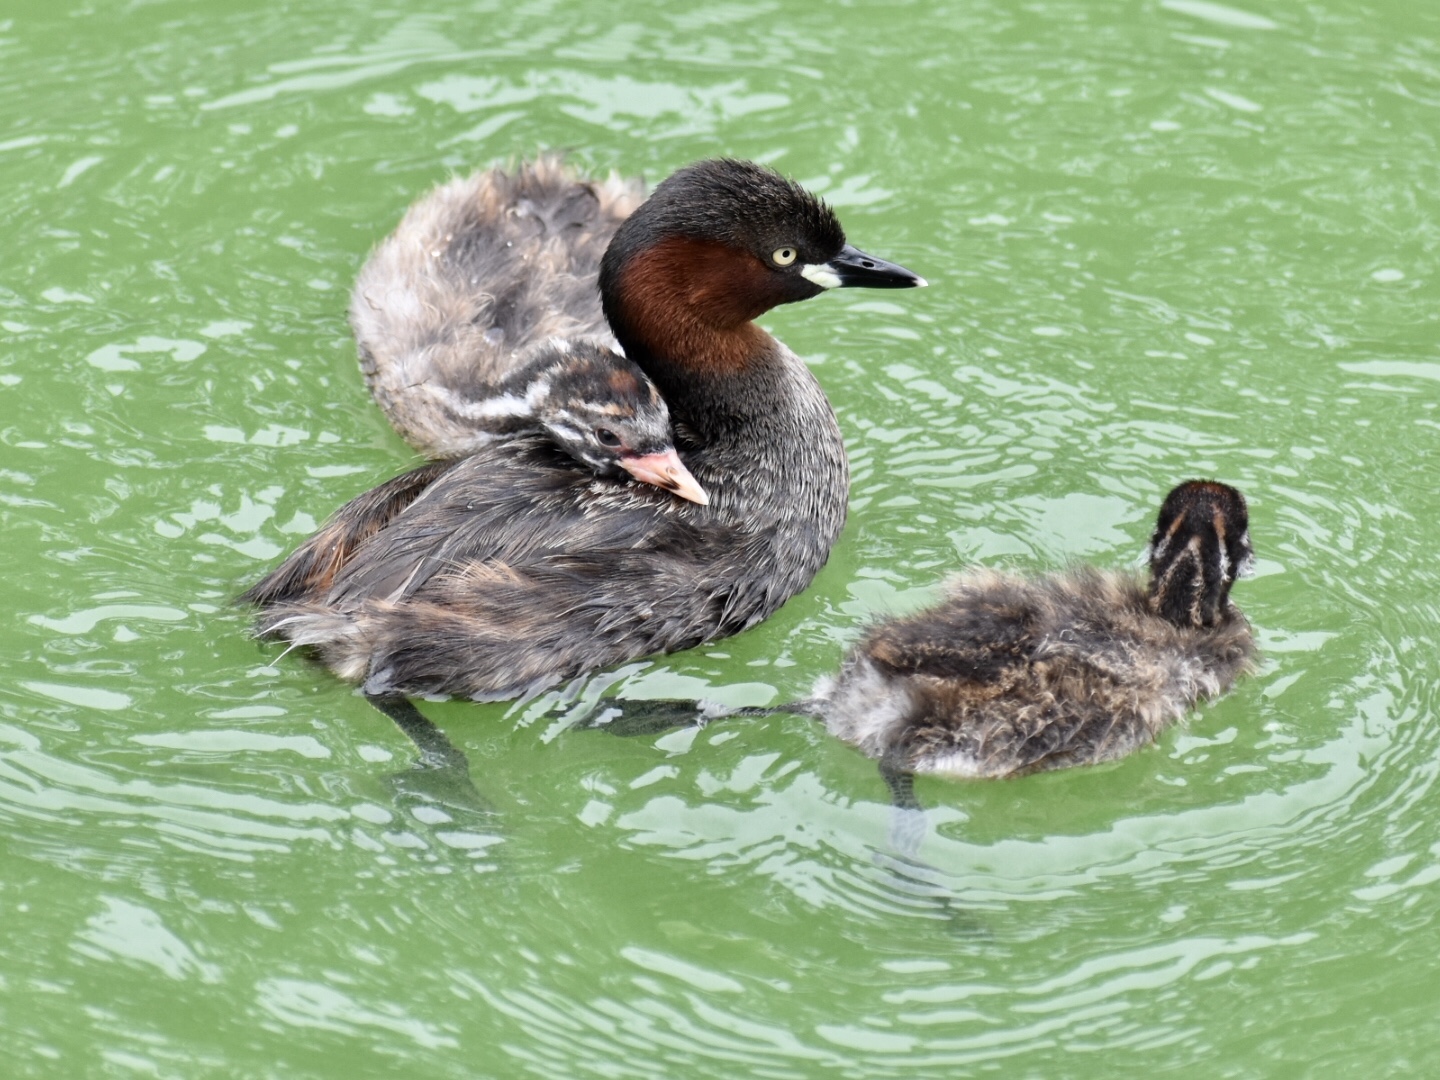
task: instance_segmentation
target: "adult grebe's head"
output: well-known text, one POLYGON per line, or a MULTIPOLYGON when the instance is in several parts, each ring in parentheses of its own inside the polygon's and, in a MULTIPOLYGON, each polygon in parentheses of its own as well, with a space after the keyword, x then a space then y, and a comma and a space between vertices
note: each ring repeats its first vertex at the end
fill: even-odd
POLYGON ((835 213, 815 196, 769 169, 751 162, 717 159, 695 163, 671 175, 620 227, 601 260, 600 287, 606 318, 628 352, 679 358, 678 354, 706 347, 694 334, 735 332, 776 305, 800 301, 835 287, 906 288, 927 284, 917 274, 849 246, 835 213))

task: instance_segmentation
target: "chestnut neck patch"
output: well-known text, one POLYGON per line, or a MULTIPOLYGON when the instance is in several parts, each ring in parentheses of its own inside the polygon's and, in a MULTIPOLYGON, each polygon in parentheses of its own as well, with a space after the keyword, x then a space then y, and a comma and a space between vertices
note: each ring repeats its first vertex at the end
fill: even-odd
POLYGON ((720 243, 684 237, 669 237, 633 255, 621 272, 611 318, 612 328, 628 353, 644 366, 671 366, 695 374, 738 374, 769 350, 770 338, 752 321, 778 304, 791 300, 783 277, 772 272, 754 255, 720 243))

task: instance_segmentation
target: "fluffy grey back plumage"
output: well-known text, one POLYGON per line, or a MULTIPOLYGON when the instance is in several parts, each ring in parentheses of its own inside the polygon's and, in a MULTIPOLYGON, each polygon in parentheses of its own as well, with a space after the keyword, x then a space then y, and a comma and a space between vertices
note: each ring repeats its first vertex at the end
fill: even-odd
POLYGON ((1249 624, 1231 604, 1214 626, 1179 626, 1159 615, 1140 576, 1082 567, 1033 579, 981 569, 955 579, 944 602, 913 616, 887 621, 872 629, 848 657, 838 677, 819 686, 816 703, 830 731, 898 770, 975 777, 1003 777, 1119 758, 1149 742, 1201 700, 1221 694, 1254 665, 1255 649, 1249 624))
POLYGON ((580 180, 551 155, 509 171, 492 169, 444 184, 416 203, 363 267, 352 295, 350 317, 368 387, 389 420, 407 442, 432 458, 467 454, 493 437, 467 405, 513 391, 518 367, 542 353, 549 339, 582 340, 610 349, 618 348, 602 315, 596 279, 602 254, 616 228, 644 198, 640 183, 614 177, 602 183, 580 180))

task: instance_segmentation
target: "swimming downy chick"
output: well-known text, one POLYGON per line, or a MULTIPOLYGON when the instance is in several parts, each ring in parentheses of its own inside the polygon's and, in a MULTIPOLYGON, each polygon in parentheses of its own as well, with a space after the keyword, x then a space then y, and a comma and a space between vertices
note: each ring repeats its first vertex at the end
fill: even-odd
POLYGON ((602 252, 618 225, 642 199, 638 184, 614 179, 599 184, 578 179, 553 156, 509 170, 492 169, 442 185, 418 201, 368 259, 353 290, 350 314, 368 387, 394 427, 411 445, 432 458, 461 457, 502 438, 539 430, 602 478, 629 475, 703 504, 706 497, 674 450, 669 408, 642 370, 624 357, 604 321, 595 280, 602 252))
POLYGON ((687 648, 752 627, 810 582, 827 557, 845 518, 849 472, 835 415, 807 365, 752 321, 770 308, 845 286, 900 288, 925 284, 916 274, 849 246, 836 215, 814 196, 770 170, 746 161, 716 160, 694 164, 669 177, 622 223, 605 252, 598 280, 602 306, 620 345, 666 398, 689 469, 710 498, 709 505, 680 501, 647 485, 603 486, 537 436, 522 436, 462 459, 433 463, 358 497, 241 599, 259 605, 257 632, 311 647, 331 669, 377 699, 417 693, 491 698, 512 696, 645 655, 687 648))
POLYGON ((848 655, 838 676, 820 683, 814 699, 796 708, 819 715, 831 732, 879 760, 898 799, 904 798, 910 773, 932 773, 958 777, 1005 777, 1117 759, 1150 742, 1200 701, 1223 693, 1255 665, 1255 649, 1249 624, 1229 600, 1232 583, 1253 568, 1246 502, 1236 489, 1211 481, 1188 481, 1170 492, 1161 509, 1149 548, 1150 578, 1083 567, 1032 578, 980 569, 963 574, 949 585, 947 599, 923 612, 878 623, 848 655))

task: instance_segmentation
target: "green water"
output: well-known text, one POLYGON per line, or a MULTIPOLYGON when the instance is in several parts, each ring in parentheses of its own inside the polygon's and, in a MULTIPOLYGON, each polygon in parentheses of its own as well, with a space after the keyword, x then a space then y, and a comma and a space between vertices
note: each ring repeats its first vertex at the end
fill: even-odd
POLYGON ((1219 4, 1196 0, 668 5, 653 3, 330 4, 10 4, 0 11, 0 565, 7 596, 0 640, 0 1027, 9 1077, 311 1077, 1359 1077, 1440 1075, 1440 820, 1436 672, 1440 498, 1440 7, 1408 0, 1219 4), (417 194, 450 173, 544 148, 568 148, 583 168, 659 176, 721 151, 768 161, 831 199, 855 243, 928 276, 925 292, 829 296, 773 313, 766 324, 815 366, 841 417, 854 469, 851 523, 811 590, 743 637, 596 678, 581 695, 694 696, 752 705, 803 694, 871 613, 918 605, 947 571, 972 560, 1030 569, 1074 558, 1132 563, 1162 492, 1187 475, 1217 475, 1248 492, 1261 575, 1236 588, 1269 657, 1264 672, 1152 749, 1114 766, 987 785, 920 782, 932 819, 920 896, 885 869, 887 798, 871 762, 791 716, 631 740, 566 727, 574 711, 555 695, 520 706, 425 705, 467 755, 494 814, 446 816, 395 791, 411 751, 390 723, 321 671, 252 642, 229 600, 343 500, 413 462, 364 394, 342 312, 362 257, 417 194))

